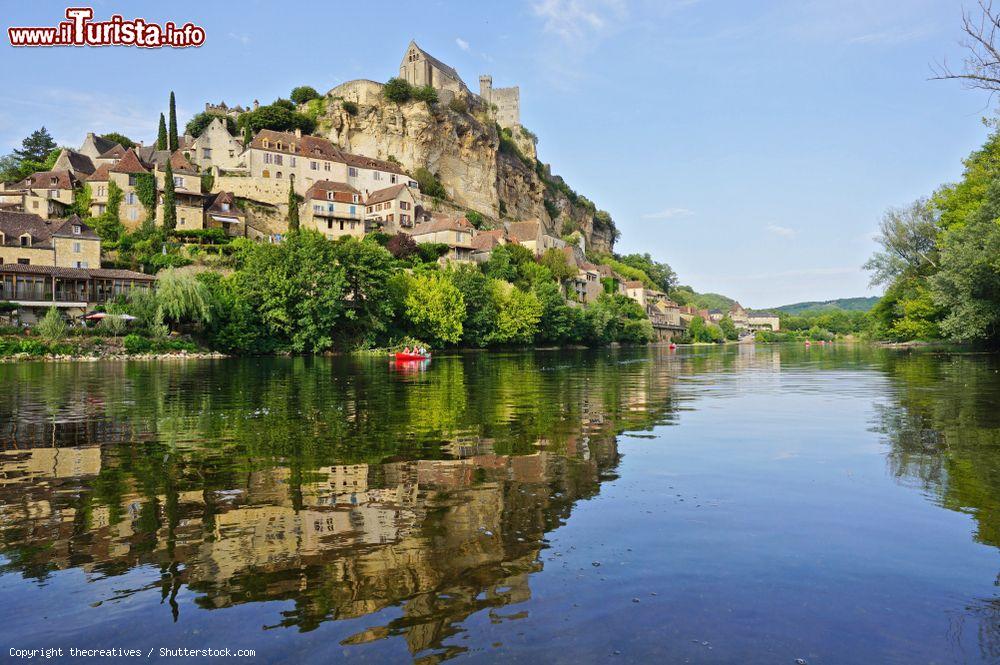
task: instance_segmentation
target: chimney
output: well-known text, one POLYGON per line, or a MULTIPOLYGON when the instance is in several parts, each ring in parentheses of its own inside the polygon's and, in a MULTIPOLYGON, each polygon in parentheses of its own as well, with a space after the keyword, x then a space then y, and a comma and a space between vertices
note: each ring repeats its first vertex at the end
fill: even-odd
POLYGON ((296 128, 295 131, 295 135, 297 138, 301 138, 302 134, 302 132, 300 128, 296 128))

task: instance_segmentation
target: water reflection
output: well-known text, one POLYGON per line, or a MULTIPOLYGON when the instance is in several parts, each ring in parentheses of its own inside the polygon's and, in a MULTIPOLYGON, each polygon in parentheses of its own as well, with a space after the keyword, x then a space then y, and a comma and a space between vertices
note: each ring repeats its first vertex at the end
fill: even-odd
MULTIPOLYGON (((662 349, 602 352, 479 354, 440 358, 412 373, 375 359, 275 359, 165 363, 20 364, 0 366, 0 539, 2 572, 44 587, 65 571, 84 577, 85 598, 52 597, 84 615, 131 598, 157 597, 162 603, 136 612, 163 612, 180 626, 200 612, 242 607, 258 609, 254 630, 299 634, 340 622, 336 640, 349 649, 402 640, 409 655, 439 659, 468 653, 462 638, 472 616, 497 624, 527 621, 535 576, 549 565, 550 540, 582 502, 595 497, 621 472, 620 433, 649 446, 663 446, 663 427, 678 424, 686 415, 752 396, 768 412, 802 415, 782 400, 833 393, 871 406, 872 426, 894 481, 923 493, 941 507, 972 516, 977 542, 1000 547, 1000 364, 995 356, 908 354, 851 347, 813 349, 743 347, 675 353, 662 349)), ((986 593, 969 599, 950 618, 956 650, 972 631, 983 661, 1000 659, 1000 600, 986 593)), ((726 454, 741 455, 742 423, 725 421, 726 454)), ((764 476, 742 499, 763 495, 778 485, 764 476)), ((602 602, 590 590, 580 592, 581 601, 602 602)), ((694 552, 707 565, 717 552, 694 552)))

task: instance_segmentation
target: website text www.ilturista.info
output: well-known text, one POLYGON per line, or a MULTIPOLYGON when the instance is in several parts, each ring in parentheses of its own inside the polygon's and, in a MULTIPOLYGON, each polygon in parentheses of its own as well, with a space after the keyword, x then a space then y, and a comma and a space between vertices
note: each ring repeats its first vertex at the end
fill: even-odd
POLYGON ((154 647, 147 649, 121 648, 120 647, 98 648, 59 647, 51 648, 12 648, 8 650, 9 657, 19 659, 97 658, 101 659, 126 658, 253 658, 256 654, 254 649, 206 648, 174 647, 154 647))

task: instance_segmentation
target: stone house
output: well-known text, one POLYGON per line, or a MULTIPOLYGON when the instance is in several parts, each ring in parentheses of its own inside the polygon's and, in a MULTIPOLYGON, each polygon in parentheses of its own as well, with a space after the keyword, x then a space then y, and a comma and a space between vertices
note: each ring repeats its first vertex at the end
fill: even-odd
POLYGON ((98 166, 97 161, 100 156, 113 148, 117 145, 114 141, 109 140, 96 135, 92 132, 88 132, 80 148, 77 152, 89 158, 95 167, 98 166))
POLYGON ((508 224, 508 232, 511 237, 530 250, 538 257, 549 249, 562 249, 567 247, 567 243, 559 238, 545 234, 543 226, 539 220, 529 220, 531 221, 512 222, 508 224))
POLYGON ((247 237, 246 213, 239 206, 234 194, 230 192, 219 192, 206 195, 204 201, 204 228, 223 228, 229 236, 238 237, 247 237))
POLYGON ((67 219, 46 219, 31 213, 1 211, 0 216, 0 264, 14 263, 27 265, 50 266, 72 268, 100 268, 100 239, 95 232, 75 215, 67 219))
POLYGON ((102 214, 106 211, 108 198, 108 191, 111 165, 107 164, 102 164, 91 175, 86 178, 85 183, 90 189, 91 195, 90 215, 96 217, 102 214))
POLYGON ((348 235, 360 238, 364 236, 369 227, 366 221, 364 202, 360 192, 346 183, 323 180, 315 183, 307 190, 300 221, 302 227, 318 231, 331 240, 348 235))
MULTIPOLYGON (((137 188, 141 175, 150 173, 150 169, 142 164, 134 149, 129 149, 123 154, 122 158, 108 168, 107 172, 109 181, 116 183, 123 193, 123 199, 119 211, 119 216, 125 226, 131 229, 138 228, 145 220, 148 214, 146 209, 140 201, 137 188)), ((105 204, 107 199, 105 193, 105 204)))
POLYGON ((413 228, 415 224, 415 217, 416 199, 411 188, 405 184, 397 184, 390 187, 375 191, 369 195, 365 203, 365 219, 371 224, 378 224, 385 233, 394 234, 403 229, 413 228))
POLYGON ((51 170, 67 170, 74 174, 75 177, 82 180, 93 173, 97 169, 92 159, 82 153, 69 149, 62 149, 51 170))
POLYGON ((476 233, 474 227, 465 219, 464 215, 432 214, 432 221, 420 224, 408 232, 416 243, 440 243, 448 246, 448 252, 444 258, 451 261, 472 261, 473 249, 472 242, 476 233))
POLYGON ((747 314, 747 327, 751 330, 763 330, 780 331, 780 319, 779 315, 771 312, 755 312, 747 314))
POLYGON ((104 164, 115 165, 119 161, 124 158, 127 151, 124 147, 119 144, 115 144, 114 146, 97 157, 94 161, 95 167, 104 164))
MULTIPOLYGON (((199 230, 204 228, 204 196, 201 192, 201 178, 199 173, 185 157, 181 150, 177 150, 170 157, 169 162, 172 170, 175 200, 176 220, 176 229, 180 231, 187 230, 199 230)), ((163 192, 166 181, 165 164, 155 164, 155 172, 158 194, 156 212, 156 222, 159 227, 163 225, 163 192)))
POLYGON ((35 214, 44 219, 64 217, 74 202, 74 191, 79 182, 76 176, 69 170, 54 170, 34 173, 4 192, 4 202, 8 204, 7 208, 35 214), (21 200, 17 200, 18 193, 21 200))
POLYGON ((198 137, 193 139, 190 148, 190 161, 204 171, 214 168, 225 170, 235 170, 243 166, 243 157, 244 147, 241 140, 230 133, 225 118, 215 117, 211 121, 198 137))
POLYGON ((472 260, 478 263, 483 263, 487 261, 491 258, 493 250, 500 245, 508 244, 510 241, 504 229, 495 229, 476 233, 472 240, 472 260))

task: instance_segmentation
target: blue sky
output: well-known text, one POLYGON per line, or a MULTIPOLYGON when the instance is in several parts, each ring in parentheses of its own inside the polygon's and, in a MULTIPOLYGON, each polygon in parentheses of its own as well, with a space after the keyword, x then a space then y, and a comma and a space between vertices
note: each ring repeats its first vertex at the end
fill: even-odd
MULTIPOLYGON (((175 90, 182 122, 209 101, 268 102, 303 83, 324 90, 356 77, 384 80, 395 74, 409 38, 455 67, 474 90, 482 73, 492 73, 495 86, 521 85, 522 122, 540 137, 539 154, 576 189, 610 212, 622 231, 619 252, 648 251, 671 264, 682 280, 699 290, 725 293, 752 307, 870 294, 861 265, 874 248, 871 237, 884 208, 909 202, 961 174, 961 159, 986 138, 980 118, 991 113, 988 99, 955 83, 928 81, 931 63, 942 58, 960 62, 960 2, 948 0, 782 0, 751 2, 712 0, 527 0, 523 2, 175 2, 93 2, 96 19, 115 13, 156 21, 195 22, 207 29, 206 45, 197 49, 12 49, 3 38, 0 96, 0 150, 7 152, 43 123, 61 144, 79 145, 85 131, 120 131, 134 138, 151 139, 170 90, 175 90)), ((55 25, 67 5, 38 1, 6 6, 3 25, 55 25)))

